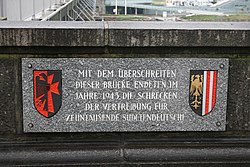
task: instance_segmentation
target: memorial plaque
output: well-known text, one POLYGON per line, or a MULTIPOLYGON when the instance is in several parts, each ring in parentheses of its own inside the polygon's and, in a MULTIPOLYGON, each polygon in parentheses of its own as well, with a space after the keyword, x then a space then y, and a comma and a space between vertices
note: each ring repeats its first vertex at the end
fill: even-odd
POLYGON ((24 132, 103 132, 150 131, 225 131, 226 127, 226 114, 227 98, 228 76, 228 59, 186 58, 115 58, 42 58, 24 58, 22 61, 22 82, 23 104, 23 124, 24 132))

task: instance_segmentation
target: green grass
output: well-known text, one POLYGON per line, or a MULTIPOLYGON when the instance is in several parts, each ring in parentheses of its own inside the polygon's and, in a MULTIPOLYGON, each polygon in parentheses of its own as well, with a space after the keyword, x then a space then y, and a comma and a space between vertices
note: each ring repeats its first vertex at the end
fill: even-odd
POLYGON ((155 5, 165 5, 166 4, 165 0, 153 0, 152 4, 155 5))
POLYGON ((103 15, 104 19, 107 21, 112 21, 110 20, 119 21, 141 21, 146 19, 149 17, 145 16, 131 15, 126 15, 122 14, 120 15, 103 15))
POLYGON ((238 14, 236 15, 221 16, 211 15, 200 15, 186 16, 182 17, 182 19, 192 21, 250 21, 250 13, 249 15, 245 14, 246 15, 242 14, 243 15, 238 14))
POLYGON ((11 58, 14 57, 9 54, 0 54, 0 59, 6 59, 11 58))

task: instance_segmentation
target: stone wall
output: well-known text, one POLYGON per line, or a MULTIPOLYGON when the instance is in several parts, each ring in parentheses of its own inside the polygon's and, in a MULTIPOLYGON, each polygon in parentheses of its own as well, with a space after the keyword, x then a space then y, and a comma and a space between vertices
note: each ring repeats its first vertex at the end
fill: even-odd
POLYGON ((171 165, 176 164, 188 166, 197 165, 208 166, 212 163, 223 166, 230 162, 237 165, 246 166, 250 164, 250 132, 250 101, 250 28, 249 23, 174 23, 152 22, 59 22, 1 22, 0 27, 0 144, 0 165, 53 165, 64 164, 69 166, 76 165, 110 165, 117 166, 118 164, 130 166, 139 165, 171 165), (230 63, 227 114, 227 130, 223 132, 186 132, 110 133, 23 133, 22 124, 21 58, 31 58, 45 58, 78 57, 91 58, 103 57, 118 58, 122 57, 135 58, 153 57, 168 58, 229 58, 230 63))

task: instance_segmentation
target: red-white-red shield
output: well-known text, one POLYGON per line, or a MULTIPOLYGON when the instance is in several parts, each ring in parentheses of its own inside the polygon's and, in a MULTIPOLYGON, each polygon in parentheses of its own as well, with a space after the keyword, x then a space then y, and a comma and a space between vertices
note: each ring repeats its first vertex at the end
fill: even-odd
POLYGON ((191 70, 190 73, 190 80, 189 99, 189 104, 192 110, 196 113, 201 116, 204 116, 210 113, 213 109, 215 105, 216 101, 216 93, 217 87, 216 89, 218 71, 214 70, 191 70))

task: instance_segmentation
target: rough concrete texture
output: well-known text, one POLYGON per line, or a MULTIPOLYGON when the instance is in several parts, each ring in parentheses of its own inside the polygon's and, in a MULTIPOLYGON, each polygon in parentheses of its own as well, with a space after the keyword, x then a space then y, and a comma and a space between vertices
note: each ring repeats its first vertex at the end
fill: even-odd
POLYGON ((149 22, 142 23, 126 22, 108 22, 108 33, 109 31, 108 45, 119 47, 117 46, 129 47, 127 46, 136 47, 153 47, 166 46, 170 47, 177 46, 177 47, 184 46, 192 47, 197 46, 249 46, 250 42, 249 27, 249 23, 225 23, 227 24, 219 23, 199 23, 201 24, 193 23, 168 23, 168 24, 160 22, 151 23, 149 22), (240 28, 240 24, 242 24, 240 28))
POLYGON ((237 46, 248 45, 250 42, 250 40, 242 37, 246 35, 249 36, 248 32, 244 31, 226 30, 219 33, 217 30, 142 30, 126 30, 128 31, 113 29, 115 30, 110 30, 109 35, 109 45, 114 46, 126 46, 148 47, 163 46, 188 46, 192 47, 197 46, 202 46, 206 43, 206 46, 237 46))
POLYGON ((50 24, 41 24, 41 22, 33 23, 29 24, 25 23, 12 22, 8 22, 7 26, 4 21, 0 27, 0 46, 52 46, 50 47, 57 46, 103 46, 104 40, 104 34, 101 22, 91 23, 85 23, 87 24, 71 22, 69 24, 66 22, 61 23, 53 22, 50 24))
POLYGON ((233 61, 231 61, 231 65, 229 77, 228 106, 228 130, 241 130, 243 131, 250 130, 250 59, 248 58, 244 58, 246 59, 241 59, 233 61))
MULTIPOLYGON (((221 164, 231 163, 239 165, 236 166, 244 166, 244 164, 249 164, 250 149, 245 145, 239 144, 238 146, 230 147, 214 144, 210 147, 208 147, 203 144, 194 144, 190 147, 188 144, 178 143, 179 146, 160 146, 153 148, 147 147, 145 144, 143 149, 140 144, 131 148, 126 145, 119 148, 119 145, 114 143, 108 143, 104 145, 94 143, 82 144, 80 142, 76 143, 70 142, 70 145, 65 143, 39 143, 37 142, 32 144, 28 143, 17 147, 12 145, 6 144, 6 148, 0 147, 0 148, 6 152, 0 151, 0 165, 5 166, 9 165, 24 166, 84 166, 82 165, 91 166, 115 166, 113 167, 122 166, 148 166, 157 165, 170 166, 175 163, 178 167, 184 164, 191 167, 196 166, 222 166, 221 164), (5 151, 7 147, 9 151, 5 151), (234 154, 234 157, 230 156, 234 154)), ((155 143, 159 145, 162 143, 155 143)))
POLYGON ((80 22, 46 22, 42 24, 39 22, 26 23, 10 22, 4 22, 0 24, 0 46, 103 46, 126 47, 144 47, 175 46, 179 47, 187 46, 191 47, 198 46, 228 46, 250 46, 250 32, 249 23, 188 23, 142 22, 88 22, 84 23, 80 22))
POLYGON ((14 61, 13 59, 1 58, 0 56, 0 136, 1 134, 10 133, 15 133, 15 108, 16 104, 15 99, 15 89, 16 81, 15 72, 14 61))

